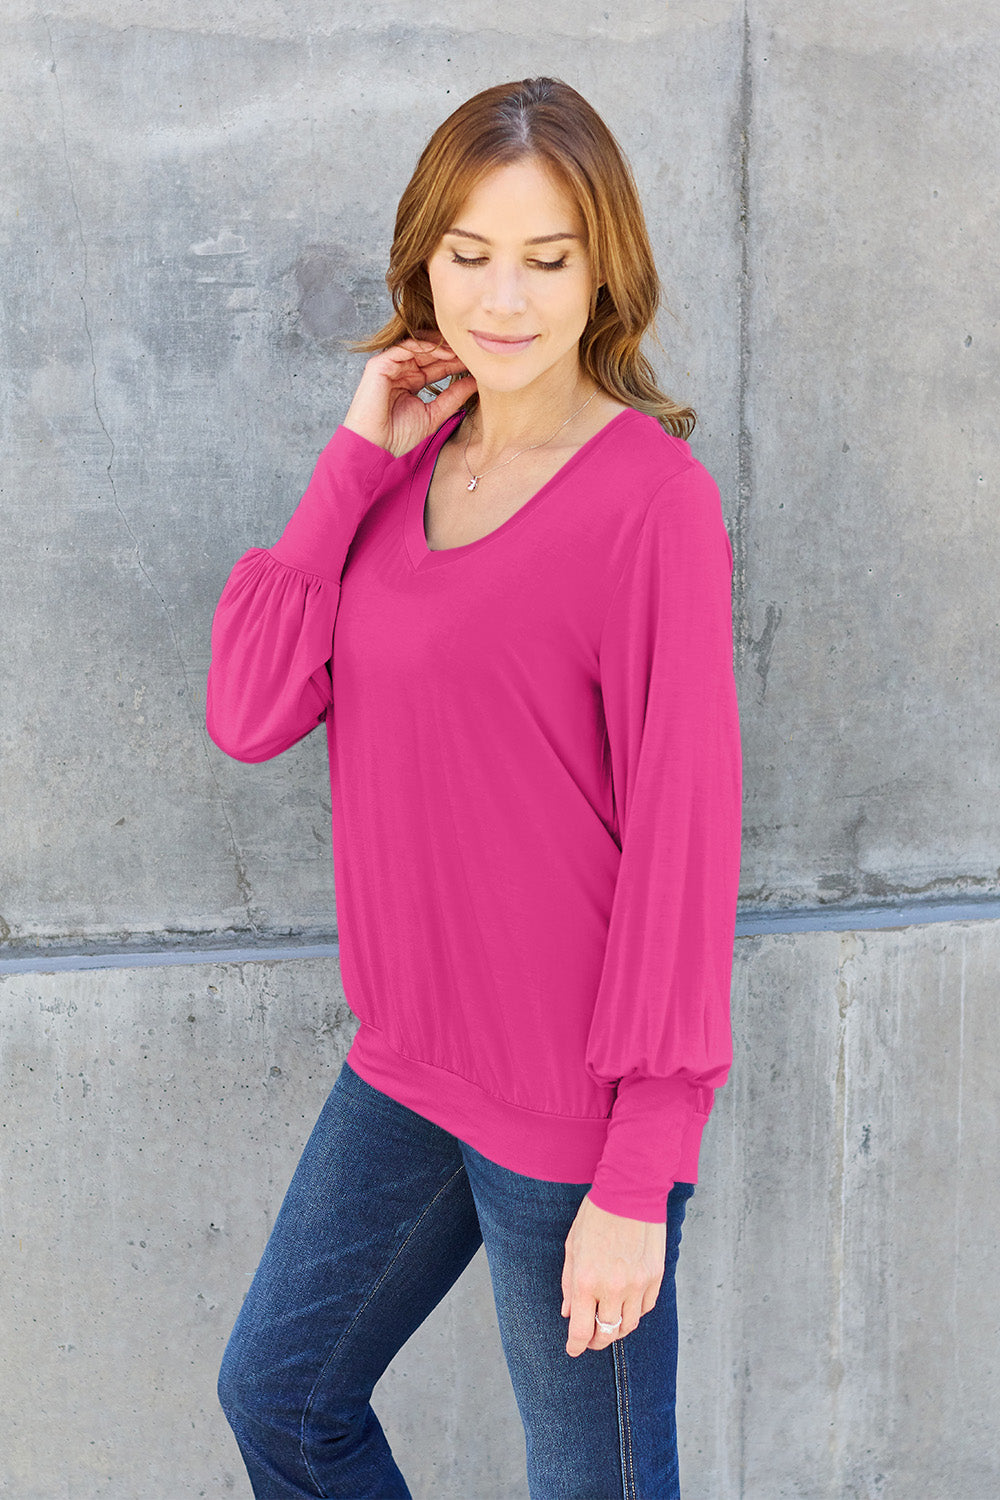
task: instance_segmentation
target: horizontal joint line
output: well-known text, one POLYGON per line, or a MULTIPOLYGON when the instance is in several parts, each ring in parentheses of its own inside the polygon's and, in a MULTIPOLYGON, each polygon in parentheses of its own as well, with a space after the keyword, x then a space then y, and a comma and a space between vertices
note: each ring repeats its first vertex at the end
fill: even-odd
MULTIPOLYGON (((276 939, 270 942, 228 947, 180 945, 170 946, 168 941, 147 950, 134 950, 123 946, 100 951, 24 952, 16 957, 0 958, 0 975, 143 968, 182 965, 212 965, 316 959, 339 959, 340 943, 333 939, 306 943, 293 939, 276 939)), ((900 903, 862 908, 835 908, 743 909, 737 916, 735 931, 736 939, 772 934, 895 929, 934 923, 1000 920, 1000 898, 900 903)))

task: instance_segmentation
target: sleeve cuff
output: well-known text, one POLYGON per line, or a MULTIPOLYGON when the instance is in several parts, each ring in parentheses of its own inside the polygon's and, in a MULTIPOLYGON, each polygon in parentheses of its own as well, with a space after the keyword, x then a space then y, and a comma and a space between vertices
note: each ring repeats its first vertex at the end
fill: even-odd
POLYGON ((350 543, 388 468, 396 461, 393 454, 340 424, 321 453, 308 486, 279 541, 268 550, 277 561, 328 580, 339 582, 350 543))
POLYGON ((608 1212, 652 1223, 665 1222, 667 1197, 674 1181, 696 1181, 699 1140, 714 1100, 714 1089, 679 1078, 646 1077, 622 1079, 610 1118, 606 1143, 588 1195, 597 1206, 608 1212))

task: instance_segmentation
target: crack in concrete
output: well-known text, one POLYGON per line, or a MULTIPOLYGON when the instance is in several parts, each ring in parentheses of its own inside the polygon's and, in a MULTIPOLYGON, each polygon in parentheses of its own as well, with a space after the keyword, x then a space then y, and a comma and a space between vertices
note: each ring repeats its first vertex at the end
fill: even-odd
POLYGON ((766 606, 765 621, 761 633, 757 638, 748 640, 748 648, 754 659, 755 668, 761 684, 758 697, 760 704, 765 701, 768 676, 774 643, 781 621, 783 612, 780 606, 772 602, 766 606))
POLYGON ((848 1149, 849 1085, 848 1032, 853 993, 855 963, 862 940, 852 932, 842 934, 839 942, 836 988, 838 1010, 834 1094, 834 1158, 831 1182, 831 1215, 833 1222, 831 1253, 832 1292, 830 1354, 828 1373, 831 1402, 831 1417, 829 1427, 829 1449, 835 1472, 839 1477, 842 1466, 840 1419, 839 1412, 841 1388, 845 1374, 844 1321, 845 1268, 847 1232, 847 1191, 846 1168, 848 1149))
POLYGON ((749 233, 750 227, 750 141, 753 105, 753 85, 749 4, 746 0, 743 8, 741 72, 736 124, 738 147, 739 240, 740 254, 738 309, 739 350, 738 381, 737 502, 732 531, 734 558, 733 588, 735 625, 734 652, 736 671, 740 671, 753 644, 747 614, 747 533, 752 484, 752 444, 747 412, 750 377, 750 327, 751 289, 749 233))
POLYGON ((955 1397, 960 1403, 962 1394, 963 1340, 960 1331, 959 1308, 959 1290, 962 1266, 963 1232, 966 1221, 962 1214, 964 1111, 966 1030, 965 1023, 967 987, 967 933, 961 932, 961 957, 958 996, 958 1034, 957 1039, 958 1061, 956 1097, 956 1124, 953 1180, 954 1184, 953 1237, 951 1261, 950 1314, 952 1340, 952 1378, 955 1397))
MULTIPOLYGON (((87 297, 89 281, 89 252, 69 153, 65 106, 55 53, 50 17, 44 14, 43 20, 46 30, 59 110, 60 131, 68 186, 81 246, 83 275, 80 293, 84 330, 90 357, 92 402, 97 421, 108 445, 109 455, 106 469, 114 507, 131 541, 140 573, 161 606, 190 702, 192 696, 191 682, 166 600, 150 574, 143 560, 139 540, 121 504, 114 475, 116 444, 104 418, 99 399, 95 346, 87 297)), ((225 800, 208 748, 207 730, 201 724, 199 739, 209 775, 217 796, 228 836, 239 900, 245 909, 250 928, 257 936, 259 929, 253 906, 253 893, 244 855, 237 841, 225 800)))

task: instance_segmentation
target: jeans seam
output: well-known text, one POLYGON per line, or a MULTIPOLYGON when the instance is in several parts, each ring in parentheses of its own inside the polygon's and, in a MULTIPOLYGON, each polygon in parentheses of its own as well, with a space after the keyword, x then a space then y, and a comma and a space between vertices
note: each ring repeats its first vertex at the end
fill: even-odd
POLYGON ((311 1412, 316 1391, 320 1382, 344 1341, 348 1336, 365 1309, 384 1281, 424 1219, 438 1199, 465 1169, 464 1162, 447 1180, 427 1204, 402 1243, 385 1267, 382 1273, 356 1311, 353 1317, 328 1355, 317 1375, 304 1407, 300 1424, 300 1456, 311 1482, 315 1485, 318 1496, 322 1497, 324 1493, 310 1464, 306 1451, 306 1424, 311 1412))
POLYGON ((611 1344, 615 1374, 619 1422, 623 1491, 626 1500, 635 1500, 635 1485, 630 1422, 627 1365, 622 1341, 616 1340, 611 1344))

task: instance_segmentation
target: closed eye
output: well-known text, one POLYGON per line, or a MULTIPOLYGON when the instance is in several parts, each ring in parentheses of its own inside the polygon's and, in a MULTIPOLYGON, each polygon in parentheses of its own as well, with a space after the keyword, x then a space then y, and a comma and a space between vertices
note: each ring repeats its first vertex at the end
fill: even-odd
MULTIPOLYGON (((555 261, 534 260, 530 263, 536 268, 549 271, 553 271, 565 268, 566 264, 566 255, 555 261)), ((470 258, 464 257, 453 251, 452 256, 452 263, 467 267, 477 267, 486 263, 486 257, 476 257, 470 258)))

